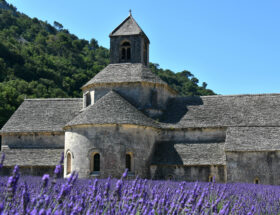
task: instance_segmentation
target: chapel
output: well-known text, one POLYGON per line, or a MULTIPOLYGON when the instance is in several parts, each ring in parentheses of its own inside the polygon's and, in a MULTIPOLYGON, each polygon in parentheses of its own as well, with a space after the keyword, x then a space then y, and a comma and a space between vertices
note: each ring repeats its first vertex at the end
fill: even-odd
POLYGON ((159 180, 164 179, 192 181, 211 181, 215 178, 216 182, 242 182, 280 185, 280 94, 276 94, 193 96, 182 97, 149 69, 149 47, 150 41, 131 14, 110 34, 110 64, 81 87, 83 98, 73 98, 25 99, 1 130, 0 134, 2 138, 1 153, 5 153, 6 157, 2 174, 10 174, 14 165, 19 165, 22 174, 41 175, 45 173, 51 173, 59 162, 62 152, 64 156, 64 177, 68 177, 73 171, 77 171, 80 178, 95 178, 120 177, 127 168, 129 178, 139 177, 159 180))

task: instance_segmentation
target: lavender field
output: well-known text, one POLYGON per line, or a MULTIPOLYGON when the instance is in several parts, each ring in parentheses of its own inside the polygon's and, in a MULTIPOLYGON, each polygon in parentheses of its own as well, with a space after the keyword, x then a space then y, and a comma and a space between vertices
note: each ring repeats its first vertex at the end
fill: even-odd
POLYGON ((69 214, 73 215, 77 214, 150 214, 230 214, 280 214, 280 187, 276 186, 245 184, 219 184, 215 183, 160 181, 156 181, 136 178, 135 180, 126 180, 126 171, 123 175, 121 179, 78 179, 78 174, 74 172, 68 179, 60 179, 56 178, 61 174, 62 168, 61 164, 57 166, 53 178, 46 174, 42 178, 29 176, 20 177, 20 168, 15 167, 12 176, 8 177, 0 177, 0 214, 38 214, 42 215, 53 214, 69 214))

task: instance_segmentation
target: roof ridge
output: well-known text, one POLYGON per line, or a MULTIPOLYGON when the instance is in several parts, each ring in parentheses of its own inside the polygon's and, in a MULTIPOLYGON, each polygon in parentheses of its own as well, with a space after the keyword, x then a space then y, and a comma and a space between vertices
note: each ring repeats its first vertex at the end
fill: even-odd
POLYGON ((36 100, 41 101, 50 101, 54 100, 57 101, 61 100, 64 101, 69 100, 67 101, 72 100, 80 100, 83 98, 27 98, 29 99, 24 99, 24 101, 32 101, 36 100))
MULTIPOLYGON (((222 95, 216 95, 200 96, 196 96, 199 97, 207 98, 210 97, 208 98, 213 97, 236 97, 251 96, 268 96, 266 97, 273 96, 280 96, 280 93, 262 93, 258 94, 238 94, 222 95)), ((184 96, 184 98, 188 97, 192 97, 190 96, 184 96)))
MULTIPOLYGON (((142 63, 138 63, 128 62, 125 62, 121 63, 111 63, 106 66, 113 65, 126 65, 135 64, 133 65, 139 64, 143 65, 142 63)), ((146 67, 147 67, 148 66, 146 66, 146 67)), ((144 66, 145 66, 145 65, 144 65, 144 66)))
POLYGON ((109 35, 110 36, 111 36, 124 24, 131 16, 130 15, 122 21, 109 35))

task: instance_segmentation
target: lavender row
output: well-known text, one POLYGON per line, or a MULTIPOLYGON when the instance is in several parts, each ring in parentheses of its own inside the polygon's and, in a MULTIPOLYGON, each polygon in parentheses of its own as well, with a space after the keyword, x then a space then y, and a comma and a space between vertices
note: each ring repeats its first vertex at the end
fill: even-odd
POLYGON ((228 214, 280 214, 280 187, 276 186, 245 184, 226 184, 190 182, 160 181, 156 181, 137 178, 134 180, 126 180, 126 171, 120 179, 78 179, 78 174, 73 172, 68 179, 59 179, 62 169, 62 162, 57 166, 53 178, 46 174, 42 178, 29 176, 24 177, 20 177, 20 171, 19 167, 15 166, 12 177, 0 177, 0 214, 38 214, 42 215, 53 214, 69 214, 73 215, 78 214, 148 214, 228 214))

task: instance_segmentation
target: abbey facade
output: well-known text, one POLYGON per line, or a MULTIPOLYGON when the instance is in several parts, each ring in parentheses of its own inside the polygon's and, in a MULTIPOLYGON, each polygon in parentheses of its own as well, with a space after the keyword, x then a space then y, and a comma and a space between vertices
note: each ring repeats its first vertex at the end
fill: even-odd
POLYGON ((211 96, 202 96, 182 97, 149 69, 149 39, 130 14, 110 35, 110 59, 111 63, 81 88, 83 92, 83 98, 47 99, 26 99, 8 121, 1 130, 2 142, 1 151, 6 154, 4 174, 9 174, 14 165, 19 165, 23 174, 29 174, 40 175, 46 172, 51 172, 60 159, 60 153, 64 153, 65 160, 64 167, 64 176, 67 177, 73 171, 78 171, 81 178, 88 178, 92 177, 105 178, 109 176, 120 177, 127 167, 129 178, 140 177, 154 179, 168 179, 192 181, 210 181, 214 179, 219 182, 241 182, 271 184, 280 184, 280 94, 243 95, 223 96, 219 95, 211 96))

